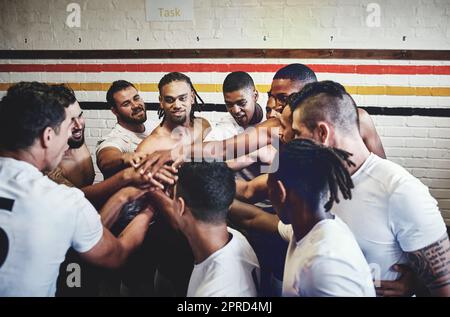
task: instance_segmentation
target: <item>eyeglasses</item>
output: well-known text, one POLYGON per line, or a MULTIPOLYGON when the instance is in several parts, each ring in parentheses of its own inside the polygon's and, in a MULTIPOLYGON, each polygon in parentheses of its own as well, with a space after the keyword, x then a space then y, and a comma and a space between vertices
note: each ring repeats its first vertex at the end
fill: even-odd
POLYGON ((270 92, 272 91, 268 91, 267 93, 269 100, 272 97, 280 103, 282 104, 286 104, 287 100, 289 96, 289 95, 284 94, 280 94, 274 95, 270 92))

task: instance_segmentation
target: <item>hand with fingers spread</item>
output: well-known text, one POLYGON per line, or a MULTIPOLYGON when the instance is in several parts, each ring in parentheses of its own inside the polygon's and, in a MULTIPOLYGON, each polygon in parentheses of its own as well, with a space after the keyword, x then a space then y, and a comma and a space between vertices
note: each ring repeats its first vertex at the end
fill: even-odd
POLYGON ((388 297, 408 297, 414 295, 414 288, 416 280, 414 273, 410 267, 406 265, 402 264, 397 264, 392 267, 392 269, 402 274, 400 276, 397 280, 391 281, 380 281, 380 286, 376 287, 377 296, 388 297))
POLYGON ((122 156, 123 165, 126 166, 131 166, 135 168, 137 168, 142 164, 144 163, 147 156, 147 154, 140 152, 133 152, 131 153, 124 153, 122 156))
POLYGON ((175 170, 180 166, 184 159, 182 156, 175 158, 173 156, 173 151, 169 150, 162 151, 157 151, 147 156, 144 163, 140 165, 139 170, 142 175, 146 174, 151 177, 157 174, 164 165, 169 165, 175 170))

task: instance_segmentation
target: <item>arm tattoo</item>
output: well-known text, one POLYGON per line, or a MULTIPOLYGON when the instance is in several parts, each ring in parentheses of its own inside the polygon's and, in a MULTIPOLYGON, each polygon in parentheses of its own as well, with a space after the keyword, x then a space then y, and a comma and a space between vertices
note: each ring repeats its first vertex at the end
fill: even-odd
POLYGON ((407 253, 408 259, 413 269, 430 290, 431 291, 443 288, 450 288, 450 243, 447 234, 446 234, 436 242, 424 248, 417 251, 407 253))

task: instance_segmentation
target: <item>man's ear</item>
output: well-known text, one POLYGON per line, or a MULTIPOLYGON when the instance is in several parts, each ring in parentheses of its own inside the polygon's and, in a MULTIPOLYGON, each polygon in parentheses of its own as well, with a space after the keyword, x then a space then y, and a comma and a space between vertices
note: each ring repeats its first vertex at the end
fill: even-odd
POLYGON ((287 195, 286 190, 283 183, 279 180, 278 179, 275 185, 275 193, 278 204, 282 205, 283 204, 285 203, 287 195))
POLYGON ((194 90, 191 90, 191 101, 192 99, 191 105, 194 105, 195 103, 195 98, 196 96, 194 90))
POLYGON ((255 88, 254 93, 255 102, 257 102, 259 98, 259 93, 255 88))
POLYGON ((185 212, 185 202, 183 198, 182 197, 178 197, 176 200, 176 206, 177 204, 176 212, 178 216, 183 216, 185 212))
POLYGON ((50 127, 46 127, 42 133, 41 136, 41 143, 43 148, 47 148, 49 147, 51 142, 53 139, 55 133, 54 129, 50 127))
POLYGON ((118 113, 116 107, 111 107, 111 109, 112 113, 116 116, 118 116, 118 113))
POLYGON ((159 104, 161 105, 159 105, 162 110, 163 108, 162 104, 162 100, 163 100, 161 95, 158 96, 159 104))
POLYGON ((331 130, 329 125, 325 122, 322 121, 318 123, 316 130, 317 136, 320 142, 321 143, 327 146, 330 146, 331 138, 331 130))

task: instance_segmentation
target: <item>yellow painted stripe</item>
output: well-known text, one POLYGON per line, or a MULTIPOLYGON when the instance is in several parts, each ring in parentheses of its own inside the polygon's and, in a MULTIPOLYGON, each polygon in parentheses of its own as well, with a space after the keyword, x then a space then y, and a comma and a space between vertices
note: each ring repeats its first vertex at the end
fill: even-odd
MULTIPOLYGON (((378 95, 401 96, 450 96, 450 87, 413 87, 391 86, 344 86, 350 94, 361 95, 378 95)), ((107 91, 110 86, 110 83, 68 83, 69 86, 76 91, 107 91)), ((194 84, 194 86, 199 93, 222 93, 222 84, 194 84)), ((146 92, 157 92, 158 88, 156 83, 137 83, 136 85, 139 91, 146 92)), ((270 89, 270 85, 262 84, 257 84, 256 86, 259 92, 265 93, 270 89)), ((0 83, 0 91, 6 91, 12 84, 10 83, 0 83)))

